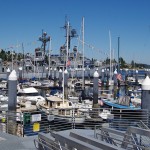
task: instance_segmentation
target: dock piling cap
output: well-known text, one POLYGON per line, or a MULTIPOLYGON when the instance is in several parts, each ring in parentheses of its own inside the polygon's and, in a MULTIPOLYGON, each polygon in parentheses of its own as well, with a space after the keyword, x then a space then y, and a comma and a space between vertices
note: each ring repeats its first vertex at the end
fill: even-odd
POLYGON ((19 70, 22 70, 22 67, 19 67, 19 70))
POLYGON ((17 80, 17 78, 16 71, 14 69, 10 74, 8 79, 13 81, 17 80))
POLYGON ((114 74, 117 74, 117 70, 116 71, 115 69, 114 74))
POLYGON ((99 77, 99 75, 97 71, 95 71, 93 77, 99 77))
POLYGON ((65 68, 64 74, 68 74, 67 68, 66 70, 65 68))
POLYGON ((149 76, 146 76, 146 77, 142 83, 142 90, 150 90, 150 80, 149 76))
POLYGON ((8 67, 7 72, 10 72, 10 69, 8 67))
POLYGON ((59 72, 61 73, 62 71, 60 68, 59 72))

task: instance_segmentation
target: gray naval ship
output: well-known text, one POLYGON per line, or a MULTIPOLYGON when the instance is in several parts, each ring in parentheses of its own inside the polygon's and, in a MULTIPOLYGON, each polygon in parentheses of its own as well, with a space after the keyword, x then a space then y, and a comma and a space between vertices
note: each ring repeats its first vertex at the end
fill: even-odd
POLYGON ((25 55, 23 44, 22 47, 23 55, 22 53, 22 58, 19 62, 15 57, 14 61, 12 56, 11 63, 10 61, 5 63, 4 64, 2 60, 0 60, 0 71, 2 79, 6 75, 2 75, 6 73, 8 68, 11 70, 16 69, 14 70, 18 71, 19 67, 22 67, 23 73, 23 77, 26 78, 30 78, 36 75, 42 77, 46 76, 46 73, 50 74, 50 70, 54 70, 56 68, 59 72, 59 69, 66 68, 66 66, 68 70, 71 69, 77 72, 78 70, 79 72, 84 69, 82 68, 90 69, 94 69, 94 67, 98 67, 102 66, 102 62, 100 61, 96 61, 93 59, 86 58, 83 52, 81 52, 82 50, 79 51, 77 46, 73 46, 72 51, 71 48, 71 41, 73 38, 77 38, 77 33, 75 29, 74 29, 69 25, 66 22, 63 28, 66 30, 66 36, 65 44, 61 46, 60 45, 59 53, 57 54, 51 54, 51 47, 49 46, 51 41, 51 37, 47 35, 47 33, 42 31, 42 35, 40 36, 38 40, 42 43, 40 47, 35 48, 34 53, 35 54, 26 53, 25 55), (67 34, 67 31, 69 31, 69 34, 67 34))

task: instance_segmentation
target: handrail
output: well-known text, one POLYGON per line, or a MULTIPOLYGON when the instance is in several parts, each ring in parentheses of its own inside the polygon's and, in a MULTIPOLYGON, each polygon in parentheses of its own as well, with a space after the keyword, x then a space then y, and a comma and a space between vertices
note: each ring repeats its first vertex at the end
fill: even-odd
POLYGON ((149 129, 149 127, 141 120, 138 122, 141 123, 137 125, 140 127, 142 127, 139 125, 142 125, 143 129, 149 129))

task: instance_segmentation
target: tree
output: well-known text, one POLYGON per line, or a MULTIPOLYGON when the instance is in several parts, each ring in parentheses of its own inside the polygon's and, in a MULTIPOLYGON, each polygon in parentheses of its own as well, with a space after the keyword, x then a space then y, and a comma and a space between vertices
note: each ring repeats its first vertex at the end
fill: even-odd
POLYGON ((135 67, 135 63, 132 59, 131 64, 131 68, 134 68, 135 67))
POLYGON ((23 59, 23 54, 22 53, 18 53, 18 60, 21 61, 19 60, 23 59))
POLYGON ((0 52, 0 57, 3 61, 7 60, 7 56, 4 50, 2 48, 0 52))
POLYGON ((127 66, 125 61, 121 56, 119 59, 120 66, 121 68, 125 68, 127 66))
POLYGON ((110 60, 107 56, 106 60, 104 60, 104 64, 110 64, 110 60))

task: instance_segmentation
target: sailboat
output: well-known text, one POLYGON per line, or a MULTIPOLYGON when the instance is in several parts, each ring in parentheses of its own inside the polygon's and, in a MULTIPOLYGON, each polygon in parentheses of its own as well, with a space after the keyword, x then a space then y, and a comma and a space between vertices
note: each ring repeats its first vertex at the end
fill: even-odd
POLYGON ((109 85, 109 86, 114 85, 114 80, 112 80, 113 71, 112 62, 112 53, 111 40, 111 34, 109 30, 109 34, 110 46, 110 69, 106 69, 109 71, 110 71, 109 85))

